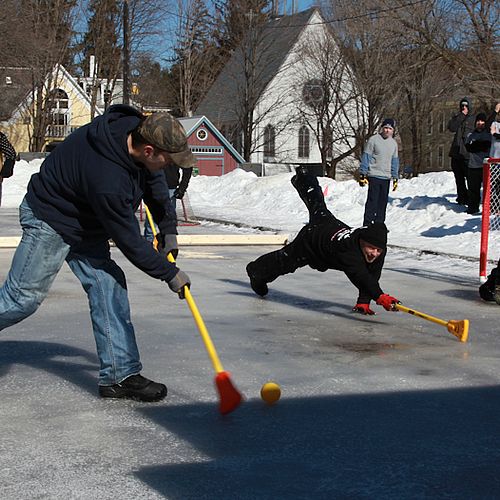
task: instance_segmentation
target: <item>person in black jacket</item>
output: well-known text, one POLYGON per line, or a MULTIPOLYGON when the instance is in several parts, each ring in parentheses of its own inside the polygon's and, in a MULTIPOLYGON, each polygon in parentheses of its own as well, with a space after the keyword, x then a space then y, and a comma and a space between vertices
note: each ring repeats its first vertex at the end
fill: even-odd
POLYGON ((151 381, 141 375, 142 366, 130 317, 126 280, 123 272, 110 256, 109 238, 113 241, 131 263, 152 277, 165 281, 173 292, 183 296, 184 286, 191 285, 188 276, 165 258, 165 252, 176 251, 176 221, 170 203, 163 169, 173 163, 189 167, 195 162, 187 144, 186 134, 177 120, 167 113, 159 113, 146 117, 130 106, 115 105, 88 124, 75 131, 46 158, 39 171, 31 177, 25 197, 20 207, 20 218, 23 234, 5 282, 0 290, 0 330, 16 324, 35 312, 48 293, 54 279, 65 261, 80 281, 88 296, 93 330, 100 362, 99 393, 101 397, 138 399, 144 401, 154 401, 164 398, 167 392, 165 385, 151 381), (158 238, 160 253, 142 238, 135 214, 142 198, 146 201, 160 230, 158 238))
POLYGON ((14 165, 17 157, 17 153, 5 134, 0 131, 0 204, 1 206, 2 191, 2 187, 3 179, 11 177, 13 175, 14 165))
POLYGON ((471 104, 468 98, 464 96, 459 105, 460 109, 458 113, 454 114, 448 122, 448 130, 454 133, 454 137, 450 148, 449 155, 451 159, 451 166, 455 179, 457 191, 457 203, 461 205, 468 205, 467 180, 469 154, 465 147, 465 142, 469 134, 473 131, 475 119, 471 112, 471 104))
POLYGON ((354 230, 338 219, 327 209, 322 192, 317 179, 302 168, 298 168, 296 175, 290 180, 309 210, 310 221, 301 230, 293 241, 281 249, 264 255, 249 263, 246 268, 252 288, 257 295, 264 296, 268 293, 268 284, 280 276, 294 272, 299 268, 308 265, 312 268, 322 272, 331 269, 343 271, 360 292, 353 311, 369 315, 376 314, 370 307, 370 301, 374 300, 388 311, 394 310, 394 304, 398 302, 396 298, 384 293, 380 287, 379 282, 385 258, 387 242, 387 229, 384 222, 377 222, 354 230))
POLYGON ((180 200, 183 198, 188 187, 190 179, 192 175, 193 169, 192 167, 188 168, 180 168, 175 165, 170 167, 165 170, 165 174, 167 182, 171 196, 171 202, 172 200, 175 208, 175 200, 179 199, 180 200))
MULTIPOLYGON (((173 209, 176 210, 176 200, 183 198, 187 189, 190 179, 192 175, 193 167, 182 168, 177 165, 169 165, 164 171, 169 192, 170 199, 173 209), (181 170, 182 172, 182 179, 181 176, 181 170)), ((144 236, 146 240, 152 242, 154 238, 147 216, 144 223, 144 236)))
POLYGON ((492 120, 489 121, 485 113, 477 113, 475 120, 475 126, 474 131, 467 136, 465 144, 466 149, 469 153, 469 157, 467 177, 468 191, 468 214, 477 215, 480 211, 479 207, 481 200, 480 194, 483 176, 483 161, 488 157, 491 146, 492 138, 489 129, 492 120))

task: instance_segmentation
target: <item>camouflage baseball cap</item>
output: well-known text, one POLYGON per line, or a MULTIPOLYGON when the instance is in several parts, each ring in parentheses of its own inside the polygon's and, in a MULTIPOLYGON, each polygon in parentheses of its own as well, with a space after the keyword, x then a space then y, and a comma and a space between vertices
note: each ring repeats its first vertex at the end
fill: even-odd
POLYGON ((179 166, 185 168, 193 167, 196 163, 196 159, 189 148, 185 131, 179 121, 167 112, 159 112, 148 116, 142 123, 137 130, 147 143, 151 144, 162 150, 168 152, 174 163, 179 166))

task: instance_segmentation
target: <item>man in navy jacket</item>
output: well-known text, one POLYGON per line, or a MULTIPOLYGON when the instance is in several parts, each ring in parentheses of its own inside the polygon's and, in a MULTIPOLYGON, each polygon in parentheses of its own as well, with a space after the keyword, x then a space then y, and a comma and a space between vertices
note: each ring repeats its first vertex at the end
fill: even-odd
POLYGON ((0 291, 0 330, 19 322, 34 313, 48 293, 54 279, 65 261, 81 282, 88 296, 93 329, 100 363, 99 393, 102 397, 138 399, 144 401, 157 401, 166 396, 167 388, 140 375, 142 367, 130 315, 126 281, 123 271, 110 257, 109 238, 113 241, 131 263, 152 277, 165 281, 182 299, 184 287, 191 285, 188 276, 165 258, 165 252, 177 252, 175 214, 171 207, 163 169, 172 164, 189 167, 194 165, 195 159, 188 147, 185 133, 178 121, 166 112, 145 117, 131 106, 117 105, 73 133, 46 158, 39 172, 32 176, 26 195, 20 207, 20 220, 23 231, 22 239, 15 253, 9 274, 0 291), (147 203, 160 230, 158 239, 160 252, 142 238, 135 213, 142 198, 147 203))
POLYGON ((370 301, 374 300, 388 311, 393 311, 397 299, 383 292, 380 287, 379 282, 386 252, 387 238, 387 228, 383 222, 378 222, 356 229, 352 229, 334 216, 327 208, 317 178, 298 167, 297 172, 291 181, 309 210, 310 218, 309 223, 304 226, 293 241, 281 249, 264 255, 247 265, 247 271, 252 289, 260 296, 265 296, 268 292, 267 284, 282 275, 295 272, 299 268, 308 265, 313 269, 323 272, 330 269, 342 270, 359 291, 358 299, 353 311, 368 315, 376 314, 370 307, 370 301))

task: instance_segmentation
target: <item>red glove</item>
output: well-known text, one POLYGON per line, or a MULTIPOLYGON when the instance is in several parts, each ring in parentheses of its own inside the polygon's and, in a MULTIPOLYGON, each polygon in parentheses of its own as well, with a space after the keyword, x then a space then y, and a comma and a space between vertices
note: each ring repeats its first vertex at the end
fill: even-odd
POLYGON ((373 315, 377 314, 369 307, 369 304, 363 303, 358 303, 353 307, 352 311, 355 312, 365 315, 373 315))
POLYGON ((394 297, 387 294, 381 294, 376 301, 377 305, 381 305, 382 306, 388 311, 393 311, 395 310, 394 305, 400 301, 394 297))

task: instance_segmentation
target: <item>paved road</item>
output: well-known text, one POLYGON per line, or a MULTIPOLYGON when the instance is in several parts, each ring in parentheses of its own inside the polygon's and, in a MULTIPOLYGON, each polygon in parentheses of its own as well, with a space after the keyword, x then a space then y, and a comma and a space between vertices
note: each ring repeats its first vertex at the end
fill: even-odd
MULTIPOLYGON (((163 285, 135 270, 115 249, 114 256, 127 273, 134 321, 146 375, 165 382, 169 388, 169 398, 158 404, 101 400, 96 397, 97 363, 84 292, 67 267, 60 273, 47 300, 33 317, 3 332, 0 338, 0 427, 2 435, 0 461, 0 497, 7 499, 307 499, 500 498, 500 391, 498 306, 481 303, 477 298, 477 271, 472 263, 391 252, 383 278, 383 287, 410 306, 446 319, 471 319, 470 341, 464 345, 439 326, 402 313, 387 313, 377 306, 378 316, 367 318, 350 313, 356 292, 341 273, 304 270, 276 281, 265 301, 252 295, 243 270, 248 261, 272 247, 191 247, 181 250, 179 265, 192 276, 195 297, 225 367, 247 399, 240 409, 225 417, 219 416, 212 368, 185 302, 179 300, 163 285), (258 398, 261 385, 268 380, 276 380, 283 389, 282 399, 274 406, 267 406, 258 398)), ((0 280, 5 276, 13 250, 0 249, 0 280)))

